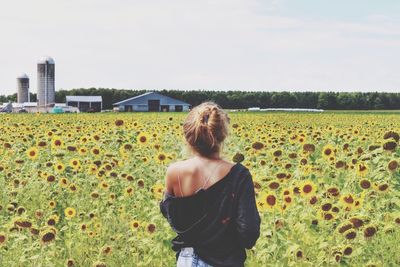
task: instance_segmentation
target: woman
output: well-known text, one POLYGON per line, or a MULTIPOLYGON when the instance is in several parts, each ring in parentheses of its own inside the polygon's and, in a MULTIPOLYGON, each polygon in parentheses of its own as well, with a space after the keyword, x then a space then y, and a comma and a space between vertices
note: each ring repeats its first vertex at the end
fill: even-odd
POLYGON ((247 168, 240 163, 234 164, 223 159, 220 154, 223 143, 228 134, 229 117, 215 102, 205 102, 190 111, 184 123, 183 129, 186 142, 194 155, 189 159, 171 164, 168 168, 166 174, 166 190, 163 199, 160 204, 160 210, 177 235, 172 241, 172 249, 176 252, 177 266, 215 266, 244 266, 246 255, 245 248, 249 249, 253 247, 260 234, 260 217, 256 205, 254 187, 251 174, 247 168))

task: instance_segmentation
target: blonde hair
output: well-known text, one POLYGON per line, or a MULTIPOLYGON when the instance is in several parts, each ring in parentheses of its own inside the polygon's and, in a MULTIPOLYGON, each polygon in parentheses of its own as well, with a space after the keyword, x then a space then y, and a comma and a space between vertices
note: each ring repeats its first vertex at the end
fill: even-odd
POLYGON ((191 110, 183 124, 183 130, 185 139, 190 147, 201 155, 206 157, 216 152, 219 152, 223 142, 228 135, 230 118, 229 118, 227 113, 217 104, 211 101, 207 101, 202 103, 191 110))

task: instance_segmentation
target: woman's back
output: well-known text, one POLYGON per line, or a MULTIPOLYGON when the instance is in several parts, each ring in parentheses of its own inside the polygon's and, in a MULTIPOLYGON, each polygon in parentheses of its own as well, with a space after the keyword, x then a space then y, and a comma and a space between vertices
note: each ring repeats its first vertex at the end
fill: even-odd
POLYGON ((167 191, 172 192, 176 196, 183 197, 192 195, 201 189, 206 189, 225 177, 230 171, 234 164, 223 160, 203 160, 197 157, 175 163, 170 165, 167 171, 167 191))

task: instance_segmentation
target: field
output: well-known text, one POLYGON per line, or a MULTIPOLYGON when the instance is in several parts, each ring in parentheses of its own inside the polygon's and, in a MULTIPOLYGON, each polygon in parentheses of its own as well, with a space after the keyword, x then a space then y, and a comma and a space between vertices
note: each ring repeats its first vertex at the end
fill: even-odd
MULTIPOLYGON (((0 114, 0 266, 175 266, 175 255, 169 246, 174 234, 159 210, 158 204, 162 196, 165 170, 169 163, 189 157, 184 145, 181 125, 186 113, 112 113, 104 114, 0 114)), ((224 158, 247 165, 253 175, 259 211, 262 217, 261 235, 255 247, 247 252, 247 266, 400 266, 400 150, 399 146, 400 114, 368 113, 353 114, 347 113, 306 114, 277 112, 273 113, 230 113, 231 122, 230 135, 224 146, 224 158)))

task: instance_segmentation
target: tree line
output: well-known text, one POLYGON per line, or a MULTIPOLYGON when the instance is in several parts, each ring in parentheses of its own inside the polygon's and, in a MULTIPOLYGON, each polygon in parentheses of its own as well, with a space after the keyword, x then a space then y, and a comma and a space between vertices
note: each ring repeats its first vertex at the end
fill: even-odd
MULTIPOLYGON (((283 91, 281 92, 273 91, 217 91, 195 90, 168 90, 164 89, 156 92, 174 98, 179 99, 195 106, 205 101, 210 100, 214 101, 224 108, 231 109, 245 109, 250 107, 271 108, 314 108, 330 110, 386 110, 400 109, 400 93, 372 92, 294 92, 283 91)), ((55 97, 57 103, 65 103, 66 95, 98 95, 102 96, 103 102, 103 109, 113 109, 113 103, 148 92, 150 90, 134 90, 103 88, 79 88, 68 90, 58 90, 55 97)), ((0 103, 17 100, 17 93, 8 96, 0 95, 0 103)), ((37 98, 35 93, 30 93, 30 101, 35 102, 37 98)))

